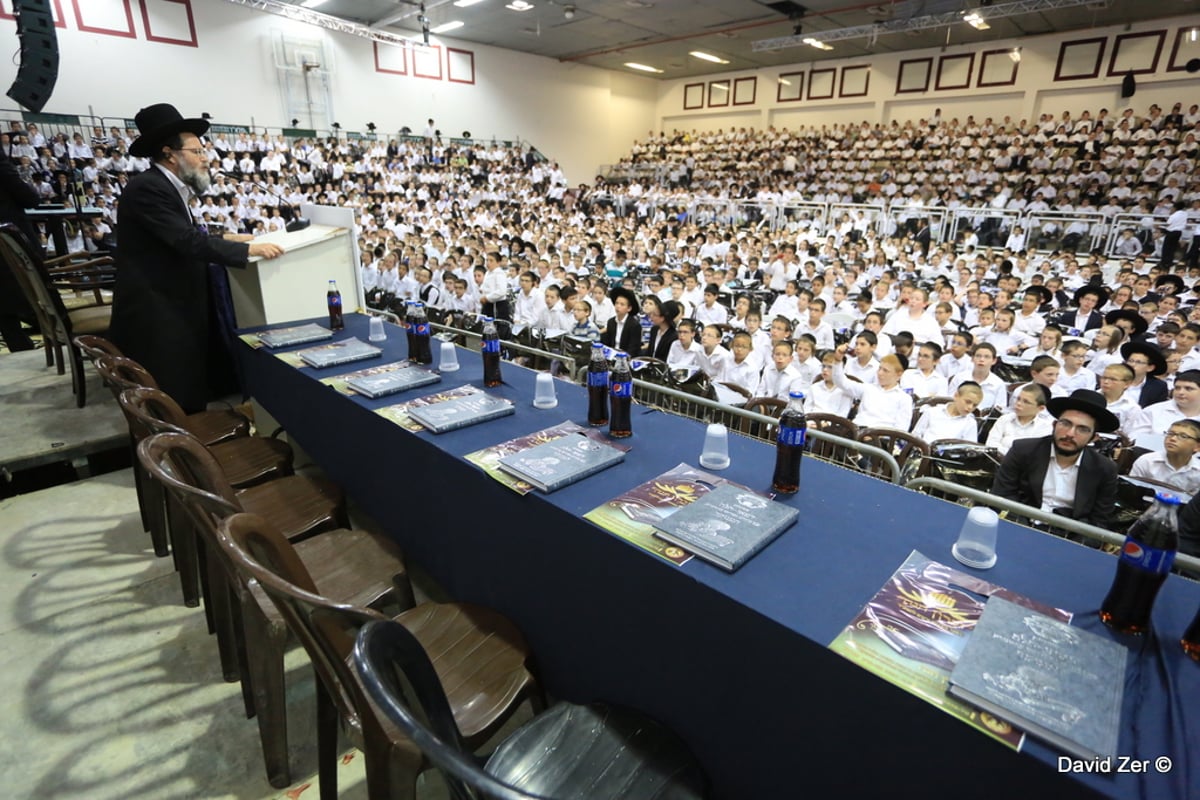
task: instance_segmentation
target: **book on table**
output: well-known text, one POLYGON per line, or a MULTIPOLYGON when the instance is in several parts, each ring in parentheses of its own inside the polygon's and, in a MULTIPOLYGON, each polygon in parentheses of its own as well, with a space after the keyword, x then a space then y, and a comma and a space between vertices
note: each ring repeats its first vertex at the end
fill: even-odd
POLYGON ((950 676, 949 694, 1012 724, 1069 755, 1088 761, 1116 756, 1128 652, 1122 645, 1096 634, 1069 625, 999 597, 991 597, 986 606, 950 676))
POLYGON ((683 508, 655 524, 657 536, 685 548, 699 557, 729 571, 735 571, 795 522, 799 513, 797 509, 779 503, 735 484, 725 484, 714 488, 683 508))
POLYGON ((483 392, 479 392, 423 406, 409 409, 408 415, 433 433, 439 434, 513 414, 516 410, 512 402, 483 392))
POLYGON ((332 331, 317 324, 311 323, 305 325, 274 329, 257 334, 258 340, 268 347, 273 348, 283 347, 330 339, 334 336, 332 331))
POLYGON ((392 369, 364 370, 365 374, 357 375, 347 380, 346 385, 357 393, 373 399, 440 382, 442 378, 440 374, 427 369, 411 365, 405 361, 386 366, 392 369))
POLYGON ((570 434, 500 458, 499 465, 501 469, 523 480, 544 492, 550 492, 580 480, 623 461, 625 456, 624 451, 579 433, 570 434))
POLYGON ((315 368, 325 368, 381 356, 383 350, 353 337, 346 340, 296 352, 304 363, 315 368))

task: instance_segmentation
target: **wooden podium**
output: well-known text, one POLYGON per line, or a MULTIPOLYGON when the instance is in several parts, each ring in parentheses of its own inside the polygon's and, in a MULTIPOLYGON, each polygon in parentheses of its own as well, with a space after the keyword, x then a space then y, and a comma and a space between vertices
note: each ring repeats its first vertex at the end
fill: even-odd
POLYGON ((237 328, 281 323, 327 315, 326 294, 329 280, 336 280, 347 312, 360 305, 361 293, 354 240, 348 228, 314 224, 293 234, 280 231, 256 237, 255 242, 272 242, 284 248, 284 254, 272 260, 255 258, 244 268, 227 268, 237 328))

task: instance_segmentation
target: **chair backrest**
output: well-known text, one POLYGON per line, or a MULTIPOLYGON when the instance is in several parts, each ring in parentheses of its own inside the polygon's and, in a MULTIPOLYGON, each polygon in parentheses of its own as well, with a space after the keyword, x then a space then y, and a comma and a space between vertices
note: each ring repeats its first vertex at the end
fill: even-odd
POLYGON ((59 344, 68 344, 72 338, 70 321, 61 296, 49 287, 49 279, 40 257, 35 254, 26 236, 14 224, 0 225, 0 257, 4 258, 33 307, 38 310, 39 322, 49 326, 48 330, 43 326, 43 334, 52 335, 59 344))
POLYGON ((93 361, 105 356, 123 357, 124 355, 118 347, 106 338, 99 336, 87 334, 82 334, 75 337, 73 341, 76 346, 93 361))
POLYGON ((487 773, 464 744, 455 724, 449 702, 434 668, 420 642, 402 625, 393 621, 372 621, 363 626, 358 634, 353 653, 354 664, 365 692, 389 721, 414 743, 430 761, 442 771, 453 800, 546 800, 502 783, 487 773))
POLYGON ((185 425, 186 414, 171 397, 161 390, 149 387, 124 389, 118 397, 119 404, 130 422, 135 441, 139 441, 149 435, 156 433, 176 433, 188 435, 185 425))
MULTIPOLYGON (((858 436, 857 426, 847 418, 827 413, 815 412, 806 415, 810 429, 816 429, 828 434, 853 441, 857 440, 858 436)), ((812 456, 845 465, 854 452, 852 448, 832 442, 814 439, 809 440, 808 449, 812 456)))
POLYGON ((321 596, 310 574, 288 540, 264 518, 253 514, 239 513, 224 519, 218 527, 216 539, 221 551, 244 581, 255 580, 275 604, 289 627, 305 648, 323 685, 345 720, 363 737, 365 726, 372 728, 378 724, 348 663, 359 628, 371 621, 388 619, 375 610, 335 602, 321 596))
POLYGON ((201 530, 213 529, 220 520, 242 511, 235 492, 228 482, 218 462, 202 443, 189 434, 166 432, 145 437, 136 447, 139 460, 151 478, 160 482, 183 506, 201 530))
POLYGON ((103 355, 95 360, 95 364, 100 374, 119 399, 120 392, 129 389, 147 387, 156 389, 160 387, 151 374, 137 362, 124 356, 103 355))
MULTIPOLYGON (((865 428, 859 432, 859 441, 879 448, 893 455, 904 473, 909 479, 921 476, 927 469, 930 445, 922 439, 906 431, 889 428, 865 428), (906 469, 906 463, 911 459, 915 459, 914 464, 915 469, 906 469)), ((866 471, 870 474, 882 477, 890 477, 890 472, 886 472, 882 464, 875 465, 873 461, 866 471)))

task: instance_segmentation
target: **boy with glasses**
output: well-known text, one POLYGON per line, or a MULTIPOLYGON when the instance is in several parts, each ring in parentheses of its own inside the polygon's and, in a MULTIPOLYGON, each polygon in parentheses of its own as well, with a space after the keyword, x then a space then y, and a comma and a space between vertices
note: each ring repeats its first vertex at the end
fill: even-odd
POLYGON ((1200 451, 1200 424, 1187 418, 1171 424, 1164 437, 1164 452, 1145 453, 1135 461, 1130 472, 1131 478, 1147 478, 1172 485, 1189 494, 1196 495, 1200 490, 1200 464, 1195 457, 1200 451))

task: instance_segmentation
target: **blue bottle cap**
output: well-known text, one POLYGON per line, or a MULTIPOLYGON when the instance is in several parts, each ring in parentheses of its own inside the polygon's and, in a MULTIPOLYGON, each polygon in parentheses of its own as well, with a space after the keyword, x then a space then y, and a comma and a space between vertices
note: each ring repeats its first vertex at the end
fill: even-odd
POLYGON ((1177 506, 1182 504, 1182 499, 1177 495, 1164 491, 1158 491, 1155 495, 1156 500, 1165 504, 1177 506))
POLYGON ((800 391, 789 391, 789 397, 793 399, 803 399, 806 395, 800 391))

